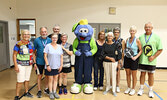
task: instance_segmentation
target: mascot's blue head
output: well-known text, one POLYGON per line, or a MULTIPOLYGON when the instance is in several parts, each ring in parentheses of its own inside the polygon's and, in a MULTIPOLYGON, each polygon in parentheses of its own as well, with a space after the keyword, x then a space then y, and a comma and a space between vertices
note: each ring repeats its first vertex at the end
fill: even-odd
POLYGON ((80 41, 86 41, 91 40, 91 38, 93 34, 93 29, 88 23, 87 19, 83 20, 84 19, 80 20, 80 22, 74 25, 72 31, 80 41))

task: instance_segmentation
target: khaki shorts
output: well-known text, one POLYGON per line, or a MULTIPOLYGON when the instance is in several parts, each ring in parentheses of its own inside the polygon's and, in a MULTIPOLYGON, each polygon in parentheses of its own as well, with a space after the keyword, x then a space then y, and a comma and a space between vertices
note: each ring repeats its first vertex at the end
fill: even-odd
POLYGON ((30 79, 31 72, 32 68, 32 65, 28 66, 26 66, 18 65, 19 71, 17 74, 17 82, 22 82, 31 80, 30 79))

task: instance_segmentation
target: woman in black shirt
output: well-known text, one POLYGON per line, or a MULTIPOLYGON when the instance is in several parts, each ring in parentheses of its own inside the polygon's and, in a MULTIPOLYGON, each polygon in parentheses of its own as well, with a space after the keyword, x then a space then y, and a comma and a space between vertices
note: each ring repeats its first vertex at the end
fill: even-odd
POLYGON ((104 69, 106 76, 106 89, 103 94, 107 94, 107 92, 111 89, 111 85, 112 85, 112 89, 113 93, 114 96, 118 96, 116 94, 116 72, 118 62, 121 62, 120 61, 120 60, 122 56, 121 52, 118 49, 116 44, 112 41, 113 37, 112 32, 109 32, 107 35, 107 41, 103 46, 102 52, 101 55, 103 59, 103 63, 104 69), (116 57, 119 57, 117 58, 118 60, 118 61, 117 63, 116 61, 116 57), (112 82, 109 81, 112 80, 112 82))

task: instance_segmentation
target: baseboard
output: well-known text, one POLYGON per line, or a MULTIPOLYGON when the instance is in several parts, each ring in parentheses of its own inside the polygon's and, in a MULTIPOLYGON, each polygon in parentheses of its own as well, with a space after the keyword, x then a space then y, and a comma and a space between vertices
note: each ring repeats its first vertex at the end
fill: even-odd
MULTIPOLYGON (((156 69, 167 69, 167 67, 156 67, 156 69)), ((9 67, 12 68, 15 66, 13 65, 11 66, 9 67)), ((74 67, 74 65, 71 65, 71 67, 74 67)))
POLYGON ((156 67, 156 69, 167 69, 167 67, 156 67))

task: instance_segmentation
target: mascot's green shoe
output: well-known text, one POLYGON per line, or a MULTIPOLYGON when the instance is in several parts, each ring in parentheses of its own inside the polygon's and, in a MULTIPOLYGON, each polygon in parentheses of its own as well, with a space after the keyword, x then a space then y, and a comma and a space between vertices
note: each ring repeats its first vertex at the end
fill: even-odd
POLYGON ((93 92, 93 85, 91 84, 85 84, 83 88, 83 92, 86 94, 92 94, 93 92))
POLYGON ((71 87, 71 91, 69 91, 73 94, 77 94, 81 92, 81 85, 77 83, 74 83, 71 87))

